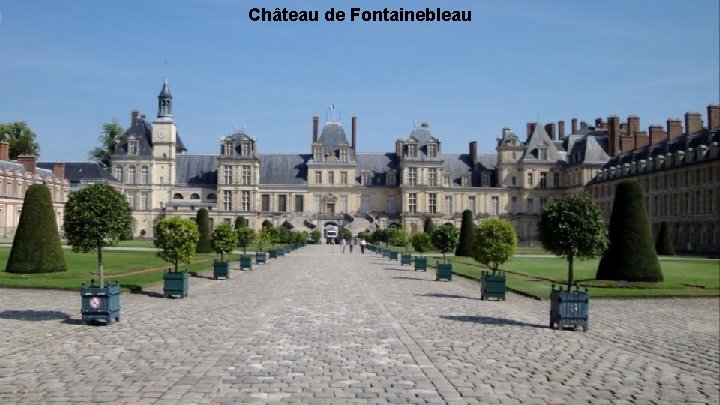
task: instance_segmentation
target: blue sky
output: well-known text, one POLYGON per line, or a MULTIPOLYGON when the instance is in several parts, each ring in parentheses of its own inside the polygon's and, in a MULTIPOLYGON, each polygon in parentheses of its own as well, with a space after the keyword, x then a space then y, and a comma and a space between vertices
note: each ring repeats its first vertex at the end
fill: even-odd
POLYGON ((445 152, 466 153, 468 141, 477 140, 480 153, 494 153, 495 141, 504 126, 523 134, 527 121, 585 120, 591 122, 597 117, 639 115, 642 128, 691 111, 705 112, 706 105, 720 101, 719 1, 542 1, 418 0, 334 1, 308 0, 46 1, 0 0, 0 122, 25 120, 38 135, 42 161, 84 161, 100 135, 102 124, 115 119, 126 128, 132 108, 154 118, 165 65, 174 99, 174 119, 190 153, 216 153, 219 149, 219 138, 241 125, 258 140, 260 153, 309 153, 312 114, 324 118, 327 107, 334 103, 349 134, 350 116, 358 116, 358 150, 366 152, 393 151, 395 138, 408 136, 415 122, 429 121, 433 134, 441 139, 445 152), (265 6, 303 10, 404 8, 418 10, 427 6, 472 11, 472 23, 387 23, 365 22, 274 23, 250 22, 248 9, 265 6))

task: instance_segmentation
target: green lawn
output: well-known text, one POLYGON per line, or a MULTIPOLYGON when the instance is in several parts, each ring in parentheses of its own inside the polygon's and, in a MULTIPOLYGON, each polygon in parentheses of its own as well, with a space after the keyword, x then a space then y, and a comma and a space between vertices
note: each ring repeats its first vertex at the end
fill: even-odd
MULTIPOLYGON (((665 281, 658 283, 630 283, 629 287, 619 288, 616 282, 594 280, 599 259, 574 263, 575 277, 579 285, 588 286, 592 297, 620 297, 625 298, 691 296, 720 296, 720 261, 716 260, 689 258, 660 258, 665 281)), ((518 292, 543 299, 548 299, 552 283, 565 284, 567 279, 567 261, 553 256, 539 258, 515 257, 501 267, 507 274, 507 287, 518 292)), ((452 257, 453 271, 466 276, 479 279, 483 270, 488 270, 470 258, 458 258, 452 257)), ((430 260, 433 264, 438 260, 430 260)))
MULTIPOLYGON (((25 274, 16 274, 4 272, 9 254, 10 248, 0 248, 0 277, 0 286, 9 287, 20 287, 66 289, 78 289, 82 282, 88 283, 92 279, 98 280, 97 271, 97 253, 74 253, 69 250, 64 250, 68 271, 63 273, 25 274)), ((121 251, 105 251, 103 255, 106 281, 118 280, 125 290, 138 288, 162 281, 163 270, 172 267, 153 252, 121 251)), ((211 268, 214 254, 196 254, 192 264, 180 267, 193 271, 203 271, 211 268)))

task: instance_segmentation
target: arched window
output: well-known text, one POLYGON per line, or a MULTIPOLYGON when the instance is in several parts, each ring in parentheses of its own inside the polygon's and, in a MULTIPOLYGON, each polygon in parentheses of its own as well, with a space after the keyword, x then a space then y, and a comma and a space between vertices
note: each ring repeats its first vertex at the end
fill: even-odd
POLYGON ((128 169, 128 176, 127 183, 130 184, 135 184, 136 168, 134 165, 130 165, 128 169))
POLYGON ((148 184, 149 182, 149 167, 145 165, 146 166, 142 166, 141 171, 141 184, 148 184))
POLYGON ((175 193, 173 197, 173 199, 182 200, 183 198, 182 194, 180 193, 175 193))
POLYGON ((120 182, 124 181, 123 180, 123 168, 121 165, 117 165, 115 168, 115 178, 120 182))
POLYGON ((192 200, 196 200, 200 199, 200 197, 198 193, 193 193, 190 195, 190 199, 192 200))
POLYGON ((207 199, 210 200, 217 200, 217 198, 216 194, 212 193, 211 193, 207 195, 207 199))

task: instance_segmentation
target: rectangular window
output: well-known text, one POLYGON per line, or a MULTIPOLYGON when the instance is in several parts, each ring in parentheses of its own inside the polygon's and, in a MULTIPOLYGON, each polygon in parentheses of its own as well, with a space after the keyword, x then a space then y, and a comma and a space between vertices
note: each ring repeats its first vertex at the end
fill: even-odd
POLYGON ((528 173, 527 176, 527 186, 528 188, 532 188, 533 186, 533 173, 528 173))
POLYGON ((339 197, 339 211, 342 213, 344 213, 348 211, 347 204, 348 206, 347 201, 348 199, 346 195, 344 195, 339 197))
POLYGON ((341 184, 346 185, 348 184, 348 176, 347 172, 343 171, 342 173, 341 171, 341 184))
POLYGON ((663 198, 663 205, 662 209, 663 215, 669 215, 668 199, 668 195, 664 193, 663 198))
POLYGON ((223 174, 224 184, 232 184, 232 166, 223 166, 223 174))
POLYGON ((517 208, 517 197, 512 197, 511 200, 511 214, 515 215, 518 213, 517 208))
POLYGON ((334 171, 330 171, 328 174, 328 183, 331 184, 331 185, 335 183, 335 173, 334 171))
POLYGON ((387 210, 386 212, 391 214, 396 212, 395 204, 395 200, 394 197, 390 196, 386 199, 387 210))
POLYGON ((427 155, 429 158, 433 158, 437 157, 437 145, 433 143, 429 143, 431 144, 427 144, 427 155))
POLYGON ((250 156, 250 145, 246 142, 242 142, 241 145, 241 155, 244 156, 250 156))
POLYGON ((225 155, 227 156, 232 154, 233 152, 233 144, 227 142, 223 144, 223 155, 225 155))
POLYGON ((685 192, 684 197, 684 211, 686 214, 690 214, 691 207, 690 200, 690 194, 687 192, 685 192))
POLYGON ((140 210, 144 210, 148 209, 148 193, 146 192, 142 192, 140 195, 140 210))
POLYGON ((315 172, 315 183, 318 184, 322 184, 322 172, 318 170, 318 171, 315 172))
POLYGON ((413 144, 409 144, 407 147, 409 157, 417 157, 417 145, 413 144))
POLYGON ((651 215, 651 216, 655 216, 659 215, 659 196, 657 195, 656 194, 653 198, 653 209, 651 215))
POLYGON ((243 165, 241 171, 242 184, 246 185, 250 185, 251 183, 251 171, 250 166, 246 165, 243 165))
POLYGON ((301 195, 296 195, 295 198, 295 212, 303 212, 304 210, 304 197, 301 195))
POLYGON ((453 214, 454 212, 453 201, 451 196, 446 196, 445 199, 445 213, 448 214, 453 214))
POLYGON ((241 205, 240 210, 245 212, 250 211, 250 191, 241 191, 241 205))
POLYGON ((545 208, 547 204, 547 198, 541 198, 540 201, 540 208, 541 212, 544 211, 545 208))
POLYGON ((437 186, 437 169, 435 168, 431 168, 427 170, 429 170, 428 181, 428 185, 433 187, 437 186))
POLYGON ((530 215, 534 214, 534 203, 533 199, 527 199, 527 214, 530 215))
POLYGON ((515 176, 512 176, 511 180, 511 184, 513 187, 517 185, 517 180, 515 176))
POLYGON ((370 208, 370 196, 368 195, 362 195, 361 200, 361 211, 364 213, 368 213, 370 208))
POLYGON ((547 187, 547 174, 546 172, 542 172, 541 174, 540 172, 540 183, 539 187, 542 189, 546 189, 547 187))
POLYGON ((553 185, 555 188, 559 188, 560 186, 560 174, 558 173, 553 173, 553 185))
POLYGON ((475 216, 476 212, 476 197, 474 196, 469 196, 468 199, 468 207, 467 209, 471 211, 475 216))
POLYGON ((493 196, 491 200, 491 205, 492 203, 491 210, 491 214, 495 216, 498 216, 499 214, 499 197, 495 196, 493 196))
POLYGON ((361 184, 365 186, 368 186, 370 183, 370 176, 368 172, 365 172, 361 174, 361 184))
POLYGON ((415 193, 409 193, 408 196, 408 212, 411 213, 416 213, 417 211, 417 194, 415 193))
POLYGON ((226 211, 231 211, 232 209, 232 191, 228 190, 224 190, 223 193, 223 209, 226 211))
POLYGON ((701 195, 701 191, 697 190, 695 193, 695 210, 694 215, 698 215, 702 214, 702 205, 701 207, 702 202, 701 195))
POLYGON ((707 193, 707 201, 708 207, 707 211, 709 214, 713 214, 715 210, 713 209, 715 208, 714 195, 713 190, 708 190, 707 193))
POLYGON ((262 194, 261 197, 261 211, 265 212, 269 212, 270 210, 270 195, 268 194, 262 194))
POLYGON ((437 193, 429 193, 428 196, 428 212, 431 213, 437 213, 437 193))
POLYGON ((134 193, 128 192, 126 195, 127 201, 131 209, 135 209, 134 193))
POLYGON ((408 185, 412 186, 416 186, 417 184, 417 168, 408 168, 408 185))
POLYGON ((282 212, 286 212, 287 210, 287 195, 281 193, 278 197, 278 211, 282 212))

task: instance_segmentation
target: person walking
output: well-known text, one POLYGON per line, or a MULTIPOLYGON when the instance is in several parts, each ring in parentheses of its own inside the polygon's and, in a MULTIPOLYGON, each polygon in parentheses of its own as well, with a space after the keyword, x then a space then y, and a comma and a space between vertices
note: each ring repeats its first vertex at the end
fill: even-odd
POLYGON ((341 239, 342 253, 345 253, 346 244, 346 239, 344 238, 341 239))
POLYGON ((366 241, 363 239, 361 239, 360 244, 361 250, 361 254, 364 254, 366 245, 366 241))

